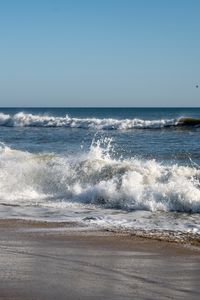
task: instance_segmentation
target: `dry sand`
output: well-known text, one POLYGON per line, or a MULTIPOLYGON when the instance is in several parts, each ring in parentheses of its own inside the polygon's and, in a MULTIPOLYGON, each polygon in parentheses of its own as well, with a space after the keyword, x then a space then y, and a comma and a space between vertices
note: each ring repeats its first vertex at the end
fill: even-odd
POLYGON ((92 231, 67 224, 59 224, 13 220, 0 220, 0 299, 22 300, 27 299, 41 300, 84 299, 160 299, 200 299, 200 248, 189 247, 173 243, 152 240, 131 236, 100 231, 92 231))

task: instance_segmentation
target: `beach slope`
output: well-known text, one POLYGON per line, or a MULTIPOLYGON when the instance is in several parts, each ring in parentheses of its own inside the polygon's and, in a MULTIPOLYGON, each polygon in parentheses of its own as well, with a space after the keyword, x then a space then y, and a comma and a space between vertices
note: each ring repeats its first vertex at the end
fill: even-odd
POLYGON ((197 248, 136 237, 123 234, 115 234, 107 232, 90 230, 83 228, 78 228, 72 225, 13 220, 0 220, 0 299, 13 299, 17 300, 30 299, 44 300, 81 299, 160 299, 200 299, 200 252, 197 248))

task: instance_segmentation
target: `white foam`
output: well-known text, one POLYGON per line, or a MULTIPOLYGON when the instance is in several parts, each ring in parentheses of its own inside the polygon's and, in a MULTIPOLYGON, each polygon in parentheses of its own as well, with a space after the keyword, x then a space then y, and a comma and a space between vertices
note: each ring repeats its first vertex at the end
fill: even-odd
POLYGON ((18 114, 11 115, 0 113, 0 126, 21 127, 58 127, 81 128, 89 129, 91 128, 95 129, 114 130, 125 130, 132 129, 137 128, 135 129, 156 128, 164 128, 162 127, 177 125, 177 120, 173 119, 148 120, 144 120, 136 118, 132 119, 122 119, 104 118, 100 119, 96 118, 74 118, 67 115, 64 117, 58 117, 46 115, 38 115, 22 112, 16 113, 18 114))
POLYGON ((15 205, 34 205, 55 207, 62 204, 62 207, 67 207, 79 204, 88 206, 92 205, 105 209, 120 209, 124 211, 143 210, 156 212, 157 211, 172 211, 196 213, 200 213, 200 169, 196 166, 163 165, 155 160, 144 160, 135 158, 129 159, 114 159, 110 156, 111 146, 108 140, 108 148, 102 148, 100 142, 92 143, 89 153, 70 157, 59 156, 54 154, 32 154, 28 152, 18 151, 10 148, 3 144, 0 145, 0 203, 15 205))

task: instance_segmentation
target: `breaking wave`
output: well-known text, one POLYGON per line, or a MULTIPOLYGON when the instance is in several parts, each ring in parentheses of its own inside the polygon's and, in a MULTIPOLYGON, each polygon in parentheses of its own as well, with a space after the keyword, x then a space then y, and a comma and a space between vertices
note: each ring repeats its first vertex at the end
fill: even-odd
POLYGON ((200 213, 200 170, 198 166, 164 165, 154 160, 146 160, 134 158, 128 159, 116 159, 112 158, 112 151, 109 140, 107 140, 107 147, 103 148, 100 141, 93 142, 88 153, 83 153, 82 155, 66 156, 57 155, 53 153, 41 154, 34 154, 12 149, 1 143, 0 148, 0 203, 5 205, 40 206, 54 206, 61 204, 64 206, 77 204, 97 206, 101 208, 120 209, 126 211, 141 210, 154 211, 173 211, 191 213, 200 213))
POLYGON ((0 113, 0 126, 15 127, 55 127, 78 128, 92 129, 115 130, 142 129, 148 129, 183 126, 200 126, 200 119, 182 117, 177 119, 144 120, 136 118, 132 119, 124 119, 102 118, 104 119, 96 118, 77 118, 71 117, 67 115, 63 117, 44 115, 38 115, 27 113, 22 112, 12 115, 0 113))

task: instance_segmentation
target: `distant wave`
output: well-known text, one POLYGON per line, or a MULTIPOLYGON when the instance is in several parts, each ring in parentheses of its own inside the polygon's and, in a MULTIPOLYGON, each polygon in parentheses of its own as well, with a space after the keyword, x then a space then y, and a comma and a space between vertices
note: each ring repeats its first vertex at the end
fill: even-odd
POLYGON ((0 145, 0 203, 5 205, 40 206, 50 206, 55 207, 60 203, 64 207, 70 204, 93 205, 104 208, 120 209, 126 211, 138 210, 157 211, 173 211, 191 213, 200 213, 200 169, 197 164, 192 166, 164 165, 154 160, 146 160, 134 158, 130 159, 115 159, 110 156, 110 144, 103 149, 99 141, 92 144, 89 152, 81 155, 75 154, 71 157, 61 156, 53 154, 34 154, 12 149, 3 144, 0 145))
POLYGON ((179 126, 200 126, 200 118, 184 117, 182 117, 177 120, 178 121, 177 124, 179 126))
POLYGON ((22 112, 12 115, 0 113, 0 126, 13 127, 56 127, 77 128, 92 129, 115 130, 142 129, 159 129, 168 127, 187 126, 200 126, 200 119, 182 117, 177 119, 169 119, 149 120, 137 119, 139 118, 129 119, 97 118, 77 118, 71 117, 67 115, 63 117, 44 115, 38 115, 27 113, 22 112))

